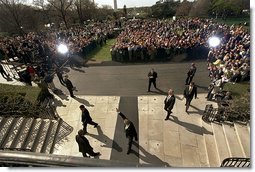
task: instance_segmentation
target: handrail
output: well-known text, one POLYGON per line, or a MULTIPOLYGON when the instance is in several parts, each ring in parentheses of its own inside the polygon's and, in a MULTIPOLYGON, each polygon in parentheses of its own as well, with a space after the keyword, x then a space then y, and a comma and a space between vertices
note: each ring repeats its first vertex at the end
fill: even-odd
POLYGON ((31 166, 52 167, 136 167, 149 166, 151 165, 146 165, 135 163, 126 162, 113 160, 93 159, 88 158, 71 156, 59 155, 50 154, 38 153, 31 152, 11 151, 5 151, 7 150, 1 151, 0 149, 0 165, 1 163, 8 164, 12 164, 27 165, 31 166))
POLYGON ((227 158, 222 161, 221 167, 250 167, 250 158, 246 158, 234 157, 229 157, 231 158, 227 158))

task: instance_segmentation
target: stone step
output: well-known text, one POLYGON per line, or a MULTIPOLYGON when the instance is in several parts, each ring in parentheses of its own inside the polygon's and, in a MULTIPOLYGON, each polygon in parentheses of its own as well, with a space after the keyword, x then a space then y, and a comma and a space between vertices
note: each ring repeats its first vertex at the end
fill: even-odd
POLYGON ((48 132, 50 124, 50 120, 42 120, 42 124, 41 125, 43 126, 40 126, 39 132, 35 139, 35 141, 32 148, 32 151, 37 152, 41 152, 42 147, 44 142, 46 138, 46 136, 48 132))
POLYGON ((239 140, 242 150, 246 156, 246 157, 250 157, 250 138, 251 138, 247 125, 246 125, 235 123, 234 126, 239 140))
POLYGON ((208 156, 206 148, 205 137, 202 135, 198 135, 196 136, 197 138, 198 150, 199 156, 201 167, 210 167, 208 156))
POLYGON ((36 139, 37 134, 38 135, 42 121, 41 119, 36 119, 34 122, 33 127, 32 125, 30 129, 28 130, 31 130, 27 133, 29 133, 26 139, 26 143, 25 141, 23 145, 22 143, 22 148, 25 149, 31 150, 34 143, 36 139))
POLYGON ((12 134, 12 131, 16 124, 19 119, 14 117, 10 117, 12 118, 8 118, 3 125, 4 125, 4 126, 1 131, 0 142, 0 148, 6 148, 6 145, 8 141, 12 134))
POLYGON ((56 132, 58 125, 58 121, 54 120, 52 120, 49 127, 47 135, 46 134, 45 138, 41 151, 43 153, 50 153, 51 147, 53 146, 53 142, 56 134, 59 134, 57 133, 56 132))
POLYGON ((245 157, 245 156, 241 148, 241 146, 238 140, 238 139, 234 126, 232 124, 228 124, 224 123, 223 126, 223 127, 225 134, 226 138, 230 151, 230 156, 233 157, 245 157))
POLYGON ((29 131, 31 126, 34 120, 35 121, 37 120, 33 118, 29 118, 28 120, 27 118, 27 121, 24 127, 24 130, 23 128, 18 139, 18 143, 17 141, 16 145, 13 145, 16 143, 12 143, 14 144, 10 146, 12 147, 16 147, 17 149, 21 149, 23 144, 25 141, 29 133, 27 132, 29 131))
POLYGON ((16 118, 16 122, 11 130, 10 129, 9 135, 5 140, 6 144, 5 142, 4 148, 11 148, 12 143, 15 141, 15 137, 17 137, 18 132, 22 129, 20 128, 22 123, 25 121, 25 118, 21 117, 20 118, 16 118))
POLYGON ((210 123, 205 123, 207 122, 202 121, 202 125, 204 128, 204 129, 208 131, 208 134, 204 134, 206 148, 209 162, 210 167, 219 167, 221 163, 219 159, 218 152, 213 133, 212 132, 212 128, 210 123))
POLYGON ((213 124, 211 124, 212 126, 213 131, 214 135, 214 138, 216 142, 216 144, 218 151, 220 162, 221 162, 226 158, 230 157, 230 152, 228 151, 230 151, 228 147, 228 143, 227 143, 223 129, 222 124, 211 123, 213 124))

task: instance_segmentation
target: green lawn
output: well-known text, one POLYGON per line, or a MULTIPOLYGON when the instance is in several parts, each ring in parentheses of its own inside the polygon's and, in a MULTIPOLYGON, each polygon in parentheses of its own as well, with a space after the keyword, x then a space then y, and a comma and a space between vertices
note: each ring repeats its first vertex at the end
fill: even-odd
POLYGON ((250 88, 250 82, 241 82, 243 83, 238 83, 234 84, 230 83, 226 83, 224 86, 224 90, 229 91, 230 91, 235 98, 240 98, 242 96, 246 95, 246 94, 250 88))
POLYGON ((115 43, 116 43, 116 39, 109 39, 108 41, 107 39, 106 45, 104 45, 101 47, 99 46, 88 55, 88 59, 92 60, 101 61, 112 61, 110 50, 115 43))
POLYGON ((9 96, 16 96, 20 95, 25 96, 25 99, 31 101, 29 102, 35 103, 39 94, 41 90, 39 87, 23 86, 10 85, 4 84, 0 84, 0 96, 6 95, 9 96))
MULTIPOLYGON (((251 25, 250 18, 246 18, 248 17, 244 18, 228 18, 225 20, 220 19, 222 18, 217 19, 216 21, 220 23, 224 23, 228 25, 232 25, 233 24, 238 25, 240 23, 244 24, 244 22, 250 23, 248 24, 251 25)), ((249 30, 250 28, 250 26, 245 26, 243 27, 249 30)))

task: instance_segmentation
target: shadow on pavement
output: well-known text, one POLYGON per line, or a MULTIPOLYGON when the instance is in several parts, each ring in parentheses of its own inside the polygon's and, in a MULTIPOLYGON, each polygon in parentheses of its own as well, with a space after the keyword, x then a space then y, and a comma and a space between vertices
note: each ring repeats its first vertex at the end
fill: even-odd
POLYGON ((201 86, 197 85, 196 84, 197 88, 199 88, 203 90, 208 91, 208 86, 201 86))
POLYGON ((90 104, 87 100, 79 98, 80 97, 75 97, 73 98, 82 104, 84 104, 86 106, 90 107, 94 107, 94 105, 90 104))
POLYGON ((69 100, 67 95, 64 94, 62 90, 58 89, 57 90, 54 95, 56 95, 57 96, 63 100, 69 100))
POLYGON ((63 102, 55 98, 54 99, 54 104, 57 106, 61 106, 66 107, 66 105, 62 103, 63 102))
POLYGON ((205 110, 202 110, 192 105, 189 106, 191 107, 197 110, 198 111, 188 111, 190 114, 193 113, 201 115, 203 115, 204 111, 205 110))
POLYGON ((164 91, 158 88, 155 89, 158 91, 151 91, 149 92, 161 95, 167 95, 167 92, 164 91))
POLYGON ((207 130, 203 127, 198 126, 190 123, 184 122, 179 120, 178 117, 173 116, 169 116, 173 118, 174 119, 169 118, 171 119, 168 119, 186 128, 187 130, 196 134, 202 135, 203 134, 208 134, 212 135, 213 133, 207 130))
POLYGON ((170 167, 170 165, 166 162, 162 161, 161 159, 154 155, 149 153, 150 152, 148 152, 136 142, 133 142, 133 145, 137 147, 141 152, 141 154, 140 154, 137 152, 133 150, 131 150, 130 154, 135 154, 135 156, 136 156, 143 161, 149 164, 149 165, 156 166, 161 166, 170 167))
POLYGON ((119 152, 122 152, 123 149, 113 140, 112 140, 107 136, 104 134, 100 126, 97 127, 98 135, 93 134, 89 133, 86 134, 98 140, 103 143, 105 144, 100 146, 102 147, 105 147, 112 148, 119 152))
POLYGON ((80 72, 85 73, 85 70, 79 69, 82 67, 78 66, 72 67, 74 66, 70 67, 72 70, 80 72))

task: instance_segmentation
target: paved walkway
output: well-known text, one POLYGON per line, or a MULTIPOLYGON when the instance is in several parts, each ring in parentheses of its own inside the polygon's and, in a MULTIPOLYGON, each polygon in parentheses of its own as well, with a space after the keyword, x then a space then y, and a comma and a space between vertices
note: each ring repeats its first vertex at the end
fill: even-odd
MULTIPOLYGON (((136 125, 139 136, 139 143, 133 146, 133 150, 130 155, 126 155, 127 143, 123 129, 118 116, 115 109, 119 107, 121 96, 102 96, 100 90, 105 87, 111 92, 116 91, 116 86, 125 92, 126 84, 123 84, 117 80, 119 85, 115 85, 115 89, 111 89, 116 83, 107 86, 98 83, 98 79, 110 82, 110 78, 116 80, 113 75, 123 75, 124 71, 121 73, 115 73, 122 67, 116 67, 107 78, 99 75, 99 70, 104 70, 109 72, 110 68, 92 68, 85 73, 92 75, 90 72, 96 72, 89 78, 80 78, 80 76, 89 77, 81 72, 79 76, 71 74, 75 71, 70 72, 72 82, 74 79, 79 91, 75 94, 77 97, 73 99, 67 93, 66 87, 62 90, 68 95, 55 95, 56 100, 57 112, 63 120, 73 127, 73 132, 58 144, 59 146, 55 148, 54 154, 78 156, 82 156, 75 141, 75 136, 78 130, 82 129, 81 114, 79 107, 82 103, 88 108, 94 121, 98 122, 100 127, 94 128, 88 124, 88 133, 87 137, 95 151, 99 151, 102 155, 98 158, 107 160, 114 159, 119 152, 122 161, 130 161, 134 162, 138 158, 139 162, 143 164, 151 164, 159 166, 188 167, 207 167, 208 163, 203 134, 211 135, 212 133, 203 128, 201 117, 206 104, 209 103, 205 99, 206 93, 202 93, 198 95, 198 99, 193 100, 188 115, 185 111, 185 103, 180 92, 184 89, 184 84, 178 83, 180 85, 173 86, 175 80, 170 82, 165 82, 167 77, 171 77, 184 82, 185 75, 178 79, 178 74, 169 72, 169 75, 163 75, 164 71, 168 69, 168 65, 158 65, 161 74, 161 80, 159 85, 163 85, 163 90, 168 91, 164 88, 169 88, 169 83, 171 87, 179 90, 176 94, 176 103, 174 107, 172 115, 168 121, 164 121, 166 113, 163 109, 163 104, 165 95, 159 95, 156 93, 144 93, 140 91, 146 89, 147 82, 146 73, 153 65, 143 67, 143 73, 137 73, 138 69, 134 70, 134 67, 130 66, 124 67, 126 71, 134 77, 136 72, 138 76, 144 77, 144 86, 138 83, 139 87, 133 92, 129 89, 130 95, 139 92, 136 103, 138 108, 137 121, 133 121, 136 125), (114 139, 116 136, 116 131, 123 133, 120 139, 114 139), (97 85, 84 81, 91 81, 92 78, 97 79, 97 85), (94 91, 95 95, 84 94, 89 90, 94 91)), ((17 81, 6 81, 0 75, 0 83, 15 85, 25 85, 17 81)), ((203 68, 200 74, 198 70, 197 78, 198 82, 205 83, 200 80, 198 80, 199 76, 204 76, 205 72, 203 68)), ((175 71, 180 66, 179 64, 171 66, 171 71, 175 71)), ((58 80, 55 77, 55 85, 59 88, 58 80)), ((136 80, 131 80, 128 84, 136 84, 136 80)), ((128 117, 134 114, 126 114, 128 117)), ((131 120, 137 117, 130 117, 131 120)), ((188 64, 183 65, 188 66, 188 64)))
POLYGON ((57 112, 63 119, 66 122, 74 128, 73 132, 55 149, 54 154, 66 155, 70 155, 82 157, 81 153, 78 151, 78 147, 75 141, 75 136, 78 130, 82 129, 81 116, 79 105, 83 102, 89 110, 94 121, 98 122, 101 127, 95 128, 92 126, 88 125, 88 133, 87 137, 95 151, 100 151, 102 155, 98 158, 110 160, 113 149, 119 153, 122 160, 139 157, 139 162, 143 164, 152 164, 156 166, 190 167, 208 167, 208 162, 206 159, 207 155, 203 138, 203 134, 213 134, 202 127, 201 116, 206 103, 205 94, 199 94, 197 99, 193 100, 188 115, 185 111, 185 101, 181 99, 182 95, 176 95, 177 99, 170 120, 165 121, 166 112, 163 109, 163 103, 165 96, 160 95, 156 96, 138 96, 138 118, 139 144, 133 145, 135 151, 138 146, 140 152, 132 151, 130 155, 122 154, 126 152, 127 146, 122 147, 119 145, 127 145, 127 139, 125 138, 124 131, 121 140, 123 141, 113 143, 118 116, 115 110, 116 107, 119 107, 119 103, 120 97, 116 96, 91 96, 87 95, 83 96, 78 96, 75 100, 68 96, 66 100, 57 99, 63 103, 62 106, 57 106, 57 112))

